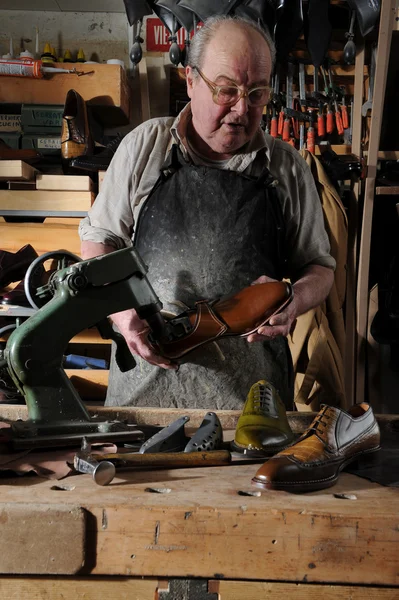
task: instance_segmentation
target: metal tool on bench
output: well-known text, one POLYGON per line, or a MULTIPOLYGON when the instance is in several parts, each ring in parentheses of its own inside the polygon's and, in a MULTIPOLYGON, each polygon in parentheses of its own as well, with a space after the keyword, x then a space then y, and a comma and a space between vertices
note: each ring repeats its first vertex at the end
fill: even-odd
POLYGON ((191 452, 159 452, 146 454, 130 452, 122 452, 103 454, 97 454, 91 451, 90 445, 87 440, 83 440, 82 449, 74 456, 74 467, 77 472, 82 473, 90 473, 96 484, 103 486, 108 485, 113 479, 116 473, 116 468, 161 468, 168 469, 177 468, 200 467, 220 466, 232 463, 232 455, 230 451, 226 449, 222 449, 209 451, 191 452))

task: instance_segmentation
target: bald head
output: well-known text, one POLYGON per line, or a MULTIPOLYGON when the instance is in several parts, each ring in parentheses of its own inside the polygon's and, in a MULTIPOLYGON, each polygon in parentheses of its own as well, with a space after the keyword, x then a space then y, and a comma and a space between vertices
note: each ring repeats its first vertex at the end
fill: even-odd
MULTIPOLYGON (((255 38, 260 38, 264 40, 270 55, 271 65, 271 71, 273 68, 276 53, 275 46, 268 30, 261 27, 254 21, 239 17, 223 16, 216 16, 206 20, 203 26, 194 36, 191 42, 187 65, 202 68, 206 51, 212 39, 217 35, 223 34, 223 30, 231 35, 243 35, 248 40, 255 38)), ((235 46, 237 42, 234 36, 230 40, 230 45, 235 46)))

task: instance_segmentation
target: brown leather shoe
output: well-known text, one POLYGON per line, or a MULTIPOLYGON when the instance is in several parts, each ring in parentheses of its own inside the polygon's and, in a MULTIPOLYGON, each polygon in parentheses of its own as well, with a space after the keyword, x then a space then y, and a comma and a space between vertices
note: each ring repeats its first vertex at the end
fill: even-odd
POLYGON ((30 264, 39 256, 34 249, 29 243, 20 249, 15 253, 9 252, 4 250, 0 250, 0 288, 5 287, 11 283, 21 280, 24 276, 30 264))
POLYGON ((309 427, 294 445, 280 452, 261 467, 252 480, 254 486, 264 489, 284 490, 291 492, 302 492, 313 491, 326 488, 335 484, 342 469, 349 464, 363 457, 370 456, 380 448, 380 432, 371 407, 365 403, 353 406, 348 412, 338 408, 326 406, 322 408, 309 427))
POLYGON ((282 311, 285 306, 291 301, 293 294, 292 287, 289 283, 278 281, 253 285, 245 288, 233 296, 211 302, 205 300, 196 303, 196 308, 183 313, 172 319, 170 323, 176 331, 179 322, 183 332, 180 338, 171 341, 167 339, 152 341, 153 346, 165 357, 173 359, 180 358, 203 344, 229 336, 248 336, 269 321, 272 316, 282 311))
POLYGON ((12 148, 5 143, 4 140, 0 139, 0 160, 20 160, 30 164, 38 161, 42 156, 39 152, 33 149, 18 149, 12 148))
POLYGON ((61 138, 61 154, 64 167, 68 167, 70 160, 76 157, 93 153, 93 143, 89 128, 87 110, 85 101, 79 93, 72 89, 67 92, 67 94, 63 112, 61 138))

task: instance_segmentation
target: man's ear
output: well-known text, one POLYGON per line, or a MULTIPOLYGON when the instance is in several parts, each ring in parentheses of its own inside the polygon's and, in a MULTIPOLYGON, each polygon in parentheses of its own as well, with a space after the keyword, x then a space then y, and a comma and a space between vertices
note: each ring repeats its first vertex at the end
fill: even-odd
POLYGON ((194 82, 193 70, 191 66, 186 66, 185 69, 186 81, 187 89, 187 93, 190 99, 191 97, 192 99, 192 94, 194 82))

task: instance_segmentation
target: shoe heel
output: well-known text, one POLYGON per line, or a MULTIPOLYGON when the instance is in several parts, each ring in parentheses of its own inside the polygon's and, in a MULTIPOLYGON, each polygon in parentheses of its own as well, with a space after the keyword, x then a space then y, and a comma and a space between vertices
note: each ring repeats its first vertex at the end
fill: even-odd
POLYGON ((379 453, 380 447, 376 448, 376 449, 363 454, 356 459, 352 462, 350 464, 351 469, 355 468, 356 469, 361 469, 375 465, 379 462, 379 453))

